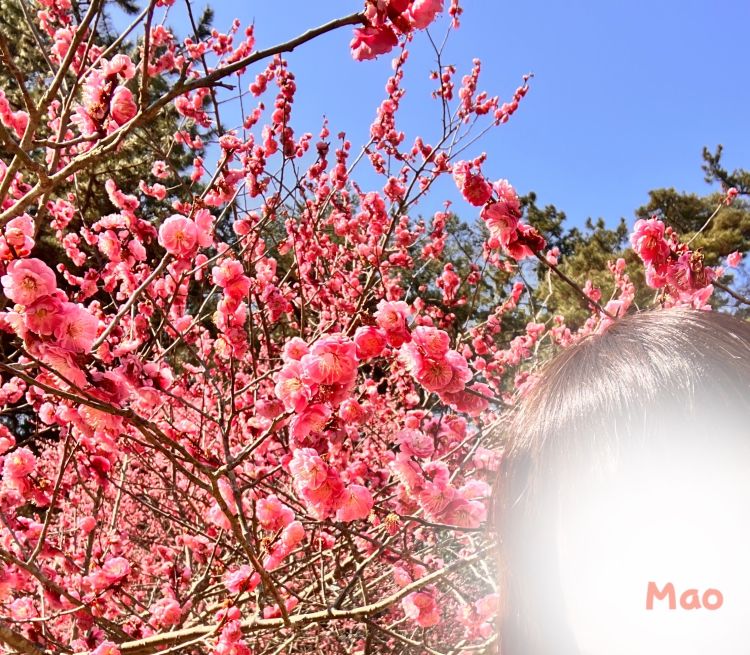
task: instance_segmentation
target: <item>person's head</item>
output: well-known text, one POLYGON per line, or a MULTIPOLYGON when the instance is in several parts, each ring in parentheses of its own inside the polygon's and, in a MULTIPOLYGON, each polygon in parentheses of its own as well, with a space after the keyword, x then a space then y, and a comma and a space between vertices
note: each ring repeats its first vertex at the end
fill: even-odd
POLYGON ((620 319, 601 334, 589 336, 551 360, 519 402, 503 430, 506 447, 499 485, 500 578, 502 603, 500 634, 503 655, 586 655, 744 653, 750 646, 750 554, 750 323, 722 313, 684 309, 642 311, 620 319))

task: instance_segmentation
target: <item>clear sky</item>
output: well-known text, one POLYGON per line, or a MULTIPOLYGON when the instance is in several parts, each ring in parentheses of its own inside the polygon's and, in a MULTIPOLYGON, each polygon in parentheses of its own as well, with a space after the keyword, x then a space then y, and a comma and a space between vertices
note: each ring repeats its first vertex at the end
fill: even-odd
MULTIPOLYGON (((701 193, 710 191, 701 171, 701 147, 723 143, 726 166, 750 168, 750 86, 744 78, 750 58, 750 4, 745 0, 613 0, 525 1, 465 0, 462 27, 451 36, 445 60, 458 66, 459 75, 469 70, 473 56, 483 60, 483 88, 508 100, 524 73, 533 72, 532 88, 515 117, 484 139, 474 151, 486 150, 490 157, 484 173, 493 178, 507 177, 521 193, 535 190, 542 204, 552 203, 567 213, 571 224, 580 224, 589 216, 614 224, 622 215, 631 220, 634 209, 647 201, 647 190, 665 186, 701 193)), ((355 145, 364 142, 390 70, 390 55, 373 62, 353 63, 347 49, 352 29, 348 27, 310 43, 288 57, 299 87, 293 120, 297 133, 318 131, 323 113, 329 117, 333 133, 344 129, 355 145)), ((338 16, 359 10, 361 0, 307 0, 243 1, 213 0, 217 28, 227 28, 236 15, 244 24, 255 21, 258 48, 271 45, 338 16)), ((438 106, 428 97, 433 84, 427 79, 432 57, 425 34, 417 34, 405 85, 409 92, 401 124, 411 139, 432 119, 438 106)), ((184 36, 188 30, 175 13, 169 22, 184 36)), ((434 26, 434 35, 443 35, 447 17, 434 26)), ((434 210, 441 200, 435 197, 423 210, 434 210)), ((472 208, 458 203, 454 207, 470 214, 472 208)), ((452 191, 442 186, 439 191, 455 199, 452 191)), ((206 4, 199 0, 194 5, 196 11, 206 4)))

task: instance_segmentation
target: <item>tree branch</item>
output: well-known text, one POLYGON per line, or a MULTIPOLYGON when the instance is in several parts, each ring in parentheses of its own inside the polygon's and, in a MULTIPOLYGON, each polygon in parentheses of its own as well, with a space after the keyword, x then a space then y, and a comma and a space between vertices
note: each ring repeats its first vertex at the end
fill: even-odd
MULTIPOLYGON (((310 613, 290 616, 289 621, 293 629, 314 623, 325 623, 335 620, 364 620, 389 608, 409 594, 473 563, 494 547, 487 546, 471 556, 456 561, 405 586, 389 596, 373 603, 350 609, 343 610, 332 608, 310 613)), ((172 646, 185 643, 211 633, 215 626, 199 626, 191 628, 154 635, 141 639, 118 644, 122 655, 150 655, 157 652, 165 646, 172 646)), ((265 619, 251 618, 242 622, 243 633, 249 633, 271 629, 279 629, 285 626, 282 618, 265 619)), ((75 655, 86 655, 84 652, 75 655)))

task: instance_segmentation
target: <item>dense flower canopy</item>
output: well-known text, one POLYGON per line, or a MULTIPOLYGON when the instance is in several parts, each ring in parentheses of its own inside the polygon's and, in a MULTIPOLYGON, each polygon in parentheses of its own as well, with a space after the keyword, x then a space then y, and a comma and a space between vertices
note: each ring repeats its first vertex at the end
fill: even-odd
MULTIPOLYGON (((0 269, 2 286, 0 388, 0 439, 0 645, 4 652, 121 655, 128 653, 305 653, 324 648, 350 653, 476 652, 497 642, 492 620, 501 595, 493 571, 495 535, 487 529, 492 486, 502 455, 502 440, 493 428, 502 412, 533 380, 530 368, 543 344, 560 349, 608 325, 632 305, 635 290, 622 259, 609 263, 615 294, 604 303, 600 289, 568 280, 590 314, 584 325, 572 330, 560 314, 542 322, 533 317, 512 335, 503 324, 522 303, 524 265, 537 260, 555 275, 560 254, 524 216, 511 182, 489 177, 487 157, 462 154, 475 137, 510 120, 530 88, 528 75, 506 102, 479 88, 481 64, 475 60, 461 80, 452 65, 431 73, 439 133, 432 143, 397 128, 409 44, 428 28, 448 33, 460 26, 458 0, 368 0, 361 11, 321 26, 280 47, 256 50, 253 26, 181 37, 167 25, 180 0, 144 2, 129 38, 103 41, 96 29, 107 3, 37 0, 27 19, 51 68, 19 69, 6 38, 0 38, 0 54, 12 77, 0 96, 0 269), (393 53, 393 68, 365 144, 354 144, 324 123, 316 136, 293 128, 296 81, 282 54, 336 28, 353 30, 350 56, 361 61, 393 53), (424 220, 417 206, 442 177, 455 183, 482 239, 480 258, 453 262, 447 256, 447 210, 424 220), (153 152, 139 180, 105 176, 107 212, 84 213, 85 184, 160 119, 172 120, 168 148, 153 152), (219 113, 225 100, 240 106, 241 123, 229 128, 219 113), (482 291, 495 271, 505 276, 502 290, 488 300, 482 291), (363 167, 378 184, 364 189, 357 177, 363 167)), ((635 223, 631 241, 662 304, 706 307, 717 273, 657 217, 635 223)))

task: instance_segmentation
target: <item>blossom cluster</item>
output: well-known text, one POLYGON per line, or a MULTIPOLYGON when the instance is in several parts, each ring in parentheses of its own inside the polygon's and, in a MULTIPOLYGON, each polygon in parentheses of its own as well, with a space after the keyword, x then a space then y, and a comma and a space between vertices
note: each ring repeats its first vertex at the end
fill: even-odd
POLYGON ((368 60, 389 52, 398 44, 399 36, 409 34, 414 30, 421 30, 427 28, 444 8, 445 0, 368 0, 365 12, 365 27, 354 29, 354 36, 350 44, 352 55, 356 60, 368 60))
POLYGON ((663 289, 670 299, 670 304, 677 302, 686 303, 699 308, 705 308, 713 290, 712 282, 716 276, 715 270, 704 264, 704 258, 701 250, 690 250, 687 244, 680 241, 678 234, 658 217, 637 220, 629 240, 633 248, 644 261, 647 285, 656 289, 663 289))
POLYGON ((455 164, 452 171, 455 182, 466 201, 475 206, 482 207, 480 216, 491 233, 486 245, 491 249, 501 249, 510 257, 518 261, 531 256, 545 248, 547 242, 535 227, 521 222, 522 214, 519 199, 514 189, 507 180, 501 179, 492 184, 482 175, 480 168, 482 157, 473 162, 461 161, 455 164))
MULTIPOLYGON (((488 157, 468 154, 477 130, 505 125, 529 90, 527 75, 506 103, 482 88, 480 61, 458 62, 429 73, 436 124, 415 135, 400 122, 411 47, 434 45, 421 31, 441 21, 450 35, 462 11, 458 0, 367 0, 362 10, 265 50, 256 50, 255 26, 201 29, 181 37, 173 25, 178 2, 157 0, 135 16, 126 40, 107 38, 108 4, 38 0, 26 40, 45 47, 42 70, 20 57, 0 94, 0 300, 0 650, 110 655, 196 649, 223 655, 260 655, 342 648, 357 655, 462 643, 469 653, 494 647, 494 617, 502 591, 487 570, 494 566, 491 493, 503 459, 502 412, 534 384, 538 356, 605 329, 634 303, 635 289, 624 256, 608 263, 611 296, 590 280, 572 284, 589 314, 575 326, 535 297, 521 266, 557 271, 564 257, 523 215, 523 203, 507 179, 487 178, 488 157), (310 128, 294 112, 299 83, 283 54, 341 26, 355 31, 350 54, 362 61, 398 49, 363 145, 324 122, 310 128), (450 202, 424 217, 422 200, 452 178, 474 215, 461 233, 450 202)), ((718 275, 657 219, 637 223, 631 243, 646 264, 648 281, 669 293, 669 302, 704 304, 718 275)), ((741 266, 740 245, 726 264, 741 266)))
POLYGON ((16 333, 22 339, 30 354, 56 367, 74 382, 85 386, 85 374, 76 364, 77 355, 90 353, 99 328, 99 319, 81 304, 69 301, 68 296, 58 288, 54 271, 40 259, 30 258, 16 259, 8 263, 5 274, 0 278, 5 296, 15 304, 14 311, 4 313, 2 328, 16 333))
MULTIPOLYGON (((334 514, 337 520, 348 521, 367 518, 373 506, 373 496, 366 487, 358 484, 345 485, 337 471, 322 459, 329 447, 325 434, 339 422, 357 426, 365 420, 367 412, 353 394, 360 364, 389 355, 388 351, 396 351, 403 366, 426 391, 435 392, 444 403, 475 417, 488 408, 493 391, 486 384, 476 383, 466 390, 472 375, 464 356, 449 348, 450 337, 447 332, 433 327, 419 325, 411 329, 408 322, 411 309, 405 302, 381 300, 374 315, 375 325, 358 327, 351 339, 343 334, 330 334, 309 345, 297 337, 285 344, 282 356, 284 365, 275 378, 275 394, 290 414, 290 435, 294 448, 289 467, 294 478, 296 491, 316 517, 324 519, 334 514)), ((397 437, 401 453, 409 463, 412 457, 427 458, 436 450, 430 437, 409 429, 401 431, 397 437)), ((445 515, 448 519, 466 523, 461 514, 466 508, 474 509, 478 520, 470 520, 477 525, 484 519, 484 506, 479 503, 471 506, 466 498, 466 503, 455 503, 445 515)), ((446 484, 430 483, 444 496, 457 491, 446 484)), ((419 464, 414 463, 416 475, 424 480, 419 464)), ((447 470, 443 465, 441 480, 447 483, 447 470)), ((417 492, 412 479, 411 492, 417 492)), ((476 498, 487 497, 482 492, 476 498)))

